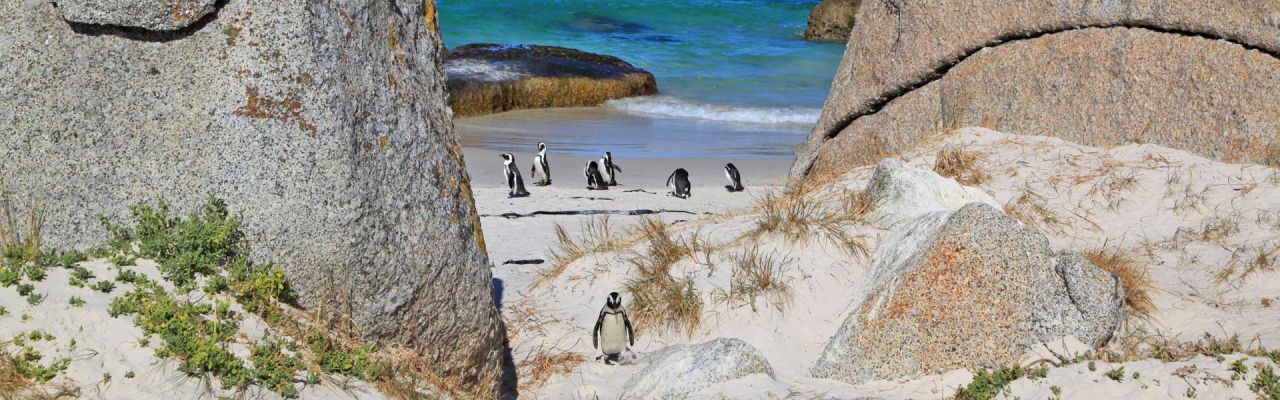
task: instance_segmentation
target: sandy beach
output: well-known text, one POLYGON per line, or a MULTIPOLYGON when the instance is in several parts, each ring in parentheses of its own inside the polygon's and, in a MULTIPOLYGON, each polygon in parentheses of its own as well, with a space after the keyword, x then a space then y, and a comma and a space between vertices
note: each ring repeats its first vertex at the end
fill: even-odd
MULTIPOLYGON (((963 370, 854 385, 811 377, 809 372, 839 323, 857 304, 854 294, 865 289, 871 256, 850 255, 832 242, 819 239, 792 241, 775 236, 742 240, 759 219, 758 198, 778 187, 751 185, 747 193, 731 194, 705 183, 695 187, 694 198, 682 200, 663 195, 658 184, 630 186, 595 193, 559 178, 552 187, 530 187, 530 198, 506 199, 505 188, 476 178, 499 173, 470 160, 498 158, 492 151, 467 150, 490 253, 500 305, 515 336, 512 343, 516 365, 529 369, 561 356, 560 371, 539 382, 521 382, 523 398, 617 398, 646 364, 645 357, 675 344, 694 344, 717 337, 736 337, 758 348, 774 367, 774 376, 756 374, 700 389, 692 397, 767 398, 946 398, 971 381, 974 371, 963 370), (647 326, 633 349, 639 361, 634 365, 608 366, 594 360, 588 332, 606 292, 623 290, 636 273, 632 260, 647 252, 631 231, 642 217, 611 213, 612 233, 625 243, 618 248, 586 253, 549 281, 539 276, 551 265, 552 251, 563 251, 553 235, 555 223, 564 226, 575 241, 585 240, 581 225, 601 216, 578 215, 500 216, 505 213, 602 210, 616 212, 653 209, 678 241, 710 243, 717 250, 678 261, 675 275, 694 278, 704 304, 701 326, 689 335, 647 326), (793 296, 788 307, 777 309, 764 299, 752 307, 717 300, 714 294, 728 287, 736 257, 753 248, 785 261, 784 275, 793 296), (543 260, 541 264, 503 264, 519 260, 543 260)), ((1054 249, 1108 247, 1136 253, 1146 244, 1153 253, 1138 258, 1149 270, 1157 288, 1152 294, 1157 312, 1151 319, 1131 320, 1118 343, 1155 334, 1180 342, 1195 342, 1208 334, 1221 339, 1237 336, 1245 349, 1280 346, 1279 321, 1243 317, 1264 311, 1269 299, 1280 296, 1280 286, 1253 277, 1243 288, 1234 280, 1216 281, 1211 277, 1233 259, 1232 254, 1195 244, 1178 247, 1180 231, 1199 228, 1232 209, 1265 212, 1280 207, 1264 193, 1280 190, 1272 168, 1217 163, 1183 152, 1146 145, 1103 150, 1047 138, 1015 136, 978 129, 946 137, 903 157, 912 165, 929 170, 938 149, 960 147, 984 154, 981 168, 994 179, 978 187, 1001 204, 1016 204, 1021 193, 1063 193, 1043 202, 1045 212, 1063 217, 1044 228, 1054 249), (1180 203, 1178 191, 1205 187, 1203 203, 1174 216, 1161 211, 1180 203), (1134 176, 1134 183, 1123 195, 1094 188, 1112 176, 1134 176), (1248 195, 1211 183, 1225 180, 1255 187, 1248 195), (1168 183, 1169 175, 1189 174, 1179 182, 1168 183)), ((1010 385, 1010 394, 1019 398, 1169 398, 1197 392, 1201 398, 1250 398, 1246 385, 1230 385, 1231 363, 1239 359, 1253 368, 1273 363, 1268 359, 1240 354, 1161 361, 1126 352, 1126 358, 1061 363, 1042 378, 1023 378, 1010 385), (1122 369, 1119 381, 1102 376, 1122 369)), ((839 204, 830 197, 864 188, 872 168, 858 168, 815 194, 823 204, 839 204)), ((862 225, 847 227, 849 233, 864 238, 870 254, 876 254, 888 230, 862 225)), ((1266 223, 1253 228, 1251 215, 1238 234, 1225 239, 1228 243, 1255 243, 1245 231, 1273 238, 1266 223)), ((650 160, 635 173, 657 183, 661 166, 689 160, 650 160)), ((1069 341, 1045 344, 1061 354, 1084 356, 1090 348, 1069 341)), ((782 163, 756 165, 754 169, 776 168, 773 184, 780 183, 782 163)), ((1026 354, 1027 365, 1041 356, 1026 354)))

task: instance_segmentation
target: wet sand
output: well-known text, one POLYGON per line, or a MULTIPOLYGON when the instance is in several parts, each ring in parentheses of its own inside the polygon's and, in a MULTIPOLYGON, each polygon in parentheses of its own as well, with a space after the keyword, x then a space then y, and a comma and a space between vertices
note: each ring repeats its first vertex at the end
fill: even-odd
POLYGON ((616 158, 673 158, 738 160, 743 159, 781 159, 789 163, 811 127, 807 124, 754 124, 637 114, 606 107, 511 111, 499 114, 455 120, 455 126, 464 147, 516 153, 518 160, 529 160, 539 141, 548 143, 552 153, 559 156, 596 157, 605 150, 612 151, 616 158))

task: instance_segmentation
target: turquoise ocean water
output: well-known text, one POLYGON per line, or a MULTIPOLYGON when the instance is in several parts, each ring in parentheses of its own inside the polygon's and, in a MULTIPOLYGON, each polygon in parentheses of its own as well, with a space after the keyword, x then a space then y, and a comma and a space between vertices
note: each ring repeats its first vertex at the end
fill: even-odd
POLYGON ((554 148, 586 154, 603 147, 620 149, 614 153, 642 157, 672 154, 673 143, 678 143, 680 155, 721 155, 747 157, 789 157, 816 120, 843 51, 843 44, 804 42, 802 38, 808 12, 817 1, 714 0, 548 1, 524 0, 439 0, 439 11, 445 44, 452 47, 470 43, 531 44, 557 45, 617 56, 656 75, 660 95, 614 101, 594 113, 545 111, 511 113, 458 121, 464 144, 503 150, 524 150, 526 136, 547 137, 560 144, 554 148), (531 131, 512 137, 512 128, 528 125, 531 131), (603 125, 611 127, 600 134, 591 134, 603 125), (698 132, 694 135, 682 135, 680 131, 698 132))

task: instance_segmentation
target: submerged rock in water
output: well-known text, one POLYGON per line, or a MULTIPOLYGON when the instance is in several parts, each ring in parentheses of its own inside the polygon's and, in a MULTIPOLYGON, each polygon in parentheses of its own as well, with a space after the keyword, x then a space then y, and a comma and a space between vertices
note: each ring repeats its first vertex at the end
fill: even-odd
POLYGON ((182 29, 200 20, 214 11, 216 0, 60 0, 56 3, 66 21, 81 24, 104 25, 131 28, 138 28, 155 31, 172 31, 182 29))
POLYGON ((518 109, 557 107, 596 106, 613 99, 633 96, 650 95, 657 93, 656 82, 652 74, 615 57, 555 46, 524 45, 470 44, 453 49, 449 54, 444 68, 448 77, 449 103, 457 116, 473 116, 518 109))
POLYGON ((735 338, 720 338, 695 345, 674 345, 649 356, 649 365, 634 375, 625 383, 622 397, 628 399, 639 398, 682 399, 699 390, 713 384, 732 380, 753 374, 762 373, 772 377, 774 373, 769 363, 759 351, 747 343, 735 338))
POLYGON ((855 23, 855 19, 862 0, 823 0, 812 9, 808 18, 808 23, 804 36, 805 40, 816 41, 835 41, 842 42, 847 41, 855 23))
POLYGON ((606 33, 613 33, 632 34, 652 31, 652 28, 642 24, 613 18, 597 14, 584 12, 575 12, 572 16, 572 20, 562 25, 566 30, 577 32, 606 33))
POLYGON ((894 379, 940 373, 959 368, 990 368, 1011 365, 1036 345, 1072 336, 1095 347, 1108 340, 1123 318, 1124 295, 1118 279, 1076 256, 1052 252, 1044 235, 1025 226, 986 203, 971 203, 954 212, 938 211, 926 214, 891 231, 874 254, 866 288, 857 306, 834 335, 813 370, 814 376, 856 383, 879 379, 894 379))

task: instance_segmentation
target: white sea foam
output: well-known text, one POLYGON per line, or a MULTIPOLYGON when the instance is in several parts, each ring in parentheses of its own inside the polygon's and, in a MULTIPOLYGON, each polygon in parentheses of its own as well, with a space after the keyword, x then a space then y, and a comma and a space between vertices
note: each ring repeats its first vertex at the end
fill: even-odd
POLYGON ((478 60, 464 59, 459 60, 453 60, 446 63, 445 70, 447 74, 462 77, 469 77, 473 79, 485 81, 504 81, 517 79, 526 75, 501 62, 487 62, 478 60))
POLYGON ((743 123, 785 125, 814 125, 819 118, 821 110, 817 108, 805 108, 797 107, 775 108, 746 107, 692 102, 670 96, 650 96, 607 101, 605 106, 629 113, 730 122, 743 123))

